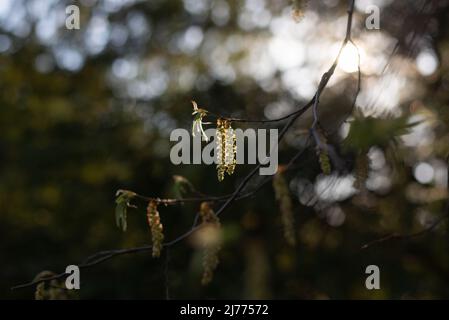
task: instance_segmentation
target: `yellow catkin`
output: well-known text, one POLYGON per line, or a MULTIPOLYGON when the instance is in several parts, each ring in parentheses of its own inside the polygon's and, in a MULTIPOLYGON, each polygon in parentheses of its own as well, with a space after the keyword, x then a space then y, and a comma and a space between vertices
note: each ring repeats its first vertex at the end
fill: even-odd
POLYGON ((152 257, 159 257, 161 252, 164 238, 163 230, 163 226, 160 220, 159 213, 157 209, 157 202, 152 200, 148 203, 147 210, 147 218, 148 224, 150 228, 152 239, 152 257))
MULTIPOLYGON (((208 240, 204 245, 203 258, 202 265, 203 263, 203 273, 201 281, 202 285, 207 285, 212 281, 214 272, 219 263, 218 254, 221 248, 220 240, 212 241, 208 240)), ((219 219, 216 215, 211 206, 210 202, 202 202, 200 208, 200 214, 203 226, 211 229, 218 235, 220 231, 220 223, 219 219)))
POLYGON ((331 166, 329 158, 327 151, 319 148, 318 147, 317 152, 318 154, 320 167, 322 171, 325 175, 329 175, 331 172, 331 166))
POLYGON ((218 181, 223 181, 225 173, 231 176, 234 172, 236 164, 236 138, 235 133, 233 129, 229 120, 219 118, 217 121, 216 137, 217 153, 217 171, 218 181))
POLYGON ((354 183, 354 187, 359 190, 360 190, 364 189, 366 180, 367 180, 369 171, 369 158, 367 154, 368 153, 362 152, 357 155, 355 163, 355 177, 356 179, 354 183))
POLYGON ((283 174, 280 169, 277 174, 273 178, 273 186, 275 193, 276 198, 279 204, 281 215, 282 222, 284 233, 284 238, 286 239, 287 243, 293 246, 296 244, 296 237, 294 229, 294 219, 292 207, 292 203, 289 191, 288 185, 283 174))

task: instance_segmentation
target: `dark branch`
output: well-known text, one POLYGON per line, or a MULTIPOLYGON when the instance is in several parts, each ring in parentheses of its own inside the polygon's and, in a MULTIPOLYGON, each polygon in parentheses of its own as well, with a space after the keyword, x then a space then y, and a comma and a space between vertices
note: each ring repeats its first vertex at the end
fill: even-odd
POLYGON ((402 234, 394 233, 383 237, 372 241, 365 244, 361 247, 361 250, 363 250, 375 245, 392 240, 408 240, 425 235, 431 232, 438 226, 448 218, 449 218, 449 212, 445 212, 447 213, 445 214, 440 217, 433 223, 428 227, 423 229, 423 230, 413 233, 409 234, 402 234))

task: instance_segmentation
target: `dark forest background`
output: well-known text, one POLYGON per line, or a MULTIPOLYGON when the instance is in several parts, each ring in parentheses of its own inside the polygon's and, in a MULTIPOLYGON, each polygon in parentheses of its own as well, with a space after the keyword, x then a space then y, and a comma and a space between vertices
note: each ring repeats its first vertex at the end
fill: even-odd
MULTIPOLYGON (((34 287, 11 291, 9 287, 32 280, 42 269, 61 273, 68 264, 78 264, 89 255, 105 249, 137 247, 151 243, 143 202, 128 211, 128 232, 117 229, 114 219, 116 189, 129 189, 148 196, 174 197, 172 175, 184 176, 199 190, 216 196, 231 192, 252 166, 237 166, 235 174, 218 183, 214 166, 198 165, 171 165, 169 133, 175 128, 192 128, 191 99, 216 114, 261 119, 278 117, 290 112, 311 98, 323 72, 331 65, 345 32, 347 1, 296 1, 293 9, 290 1, 240 0, 149 0, 86 0, 78 1, 24 0, 0 0, 0 297, 4 299, 34 299, 34 287), (65 8, 74 3, 81 9, 81 30, 65 29, 65 8)), ((293 248, 284 241, 279 206, 270 182, 250 198, 236 202, 220 216, 224 239, 213 281, 207 286, 201 286, 201 255, 189 239, 178 243, 158 259, 145 252, 117 257, 81 272, 81 288, 76 295, 82 299, 228 298, 353 299, 449 298, 449 225, 445 220, 416 238, 393 239, 360 249, 365 244, 393 233, 410 234, 427 228, 445 214, 447 194, 447 155, 449 151, 449 15, 449 1, 356 1, 352 39, 364 53, 361 57, 362 89, 356 104, 357 113, 365 116, 350 117, 342 129, 337 128, 334 142, 348 165, 324 177, 312 147, 286 175, 293 204, 297 244, 293 248), (339 148, 353 120, 360 122, 356 134, 369 147, 370 169, 363 193, 353 189, 355 153, 339 148), (365 267, 371 264, 380 266, 381 290, 365 289, 365 267), (366 7, 373 4, 380 8, 380 30, 365 29, 366 7), (391 131, 392 118, 417 123, 404 135, 391 131), (394 137, 394 143, 382 143, 394 137)), ((355 92, 357 81, 356 56, 350 51, 323 95, 320 107, 333 124, 345 119, 355 92)), ((199 204, 159 208, 168 241, 190 228, 199 204)), ((298 124, 280 147, 280 163, 286 163, 304 144, 303 128, 298 124)), ((277 126, 254 124, 265 129, 277 126)))

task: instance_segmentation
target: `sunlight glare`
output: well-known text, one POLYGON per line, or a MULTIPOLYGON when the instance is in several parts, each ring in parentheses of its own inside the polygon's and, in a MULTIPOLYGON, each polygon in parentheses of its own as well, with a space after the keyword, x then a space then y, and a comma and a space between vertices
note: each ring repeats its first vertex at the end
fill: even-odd
MULTIPOLYGON (((344 71, 348 73, 356 72, 358 69, 358 54, 357 49, 352 43, 348 43, 343 50, 339 59, 339 67, 344 71)), ((364 52, 362 48, 359 47, 360 57, 361 61, 362 60, 364 56, 364 52)))

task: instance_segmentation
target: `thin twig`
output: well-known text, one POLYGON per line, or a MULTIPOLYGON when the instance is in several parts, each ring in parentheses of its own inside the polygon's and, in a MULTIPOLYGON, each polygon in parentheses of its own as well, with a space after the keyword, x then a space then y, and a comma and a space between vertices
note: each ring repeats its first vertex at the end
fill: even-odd
POLYGON ((375 240, 369 242, 365 244, 361 247, 361 250, 363 250, 375 245, 392 240, 407 240, 425 235, 425 234, 429 233, 434 230, 434 229, 448 218, 449 218, 449 212, 447 212, 447 213, 438 218, 437 220, 428 227, 424 229, 414 233, 408 234, 402 234, 394 233, 375 240))
POLYGON ((350 43, 356 48, 358 60, 357 67, 357 86, 355 96, 354 96, 351 108, 351 113, 353 112, 356 105, 356 102, 358 97, 361 90, 361 80, 362 76, 361 69, 361 57, 359 48, 351 38, 350 43))
MULTIPOLYGON (((369 242, 363 245, 360 250, 363 250, 377 244, 392 240, 403 240, 415 238, 426 234, 431 232, 444 221, 449 218, 449 196, 445 206, 445 213, 441 216, 429 226, 417 232, 409 234, 404 234, 394 233, 375 240, 369 242)), ((447 175, 447 187, 449 190, 449 168, 448 166, 447 175)), ((446 161, 449 165, 449 156, 448 154, 446 161)))

